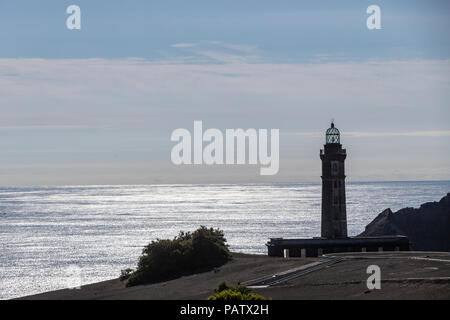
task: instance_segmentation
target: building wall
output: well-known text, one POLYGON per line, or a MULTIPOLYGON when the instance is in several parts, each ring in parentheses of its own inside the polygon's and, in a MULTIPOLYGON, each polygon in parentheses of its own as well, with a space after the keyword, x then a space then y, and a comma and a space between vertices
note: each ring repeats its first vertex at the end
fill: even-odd
MULTIPOLYGON (((324 254, 353 252, 367 252, 390 251, 410 251, 410 244, 408 238, 400 236, 402 237, 393 237, 388 240, 382 237, 378 238, 374 237, 367 241, 360 241, 365 239, 364 238, 358 237, 352 238, 348 238, 346 244, 340 243, 330 243, 326 240, 321 241, 319 240, 312 243, 308 243, 308 240, 302 239, 302 243, 296 244, 287 244, 284 240, 267 243, 268 251, 268 255, 282 257, 285 255, 285 250, 287 249, 289 253, 288 257, 301 257, 302 250, 303 248, 306 257, 316 257, 324 254)), ((296 240, 289 240, 285 240, 291 242, 296 240)))

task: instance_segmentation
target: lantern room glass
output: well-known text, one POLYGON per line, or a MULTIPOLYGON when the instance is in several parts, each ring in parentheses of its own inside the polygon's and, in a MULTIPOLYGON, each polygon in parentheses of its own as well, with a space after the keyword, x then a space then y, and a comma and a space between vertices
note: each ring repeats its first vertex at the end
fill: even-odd
POLYGON ((326 131, 326 144, 340 144, 340 133, 338 129, 334 127, 334 123, 331 123, 331 127, 326 131))

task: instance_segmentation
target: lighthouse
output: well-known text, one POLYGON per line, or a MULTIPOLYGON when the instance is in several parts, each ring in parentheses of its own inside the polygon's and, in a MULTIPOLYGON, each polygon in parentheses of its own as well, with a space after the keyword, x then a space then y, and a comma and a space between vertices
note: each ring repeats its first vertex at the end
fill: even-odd
POLYGON ((330 239, 343 238, 347 238, 346 196, 345 193, 345 168, 346 150, 342 148, 340 141, 340 131, 335 127, 333 121, 330 128, 326 132, 326 139, 324 149, 320 149, 320 157, 322 161, 322 200, 321 223, 321 237, 330 239))
POLYGON ((322 196, 321 219, 321 237, 305 238, 271 238, 266 244, 269 256, 288 257, 316 257, 332 253, 347 252, 369 252, 392 251, 409 251, 410 244, 407 236, 394 235, 374 237, 354 236, 348 237, 347 228, 346 200, 345 185, 345 168, 346 150, 342 148, 340 141, 340 133, 332 121, 330 128, 326 131, 324 148, 320 152, 320 157, 322 161, 322 196))

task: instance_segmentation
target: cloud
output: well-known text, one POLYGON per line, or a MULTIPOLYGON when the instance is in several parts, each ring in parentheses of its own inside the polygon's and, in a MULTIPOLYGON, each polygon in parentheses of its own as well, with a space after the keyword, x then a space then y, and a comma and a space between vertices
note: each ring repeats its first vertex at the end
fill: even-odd
POLYGON ((406 132, 442 134, 448 127, 450 90, 448 81, 450 70, 450 60, 381 61, 329 63, 319 64, 281 64, 249 63, 247 57, 220 52, 199 50, 198 53, 218 63, 201 63, 177 61, 154 61, 136 59, 0 59, 0 103, 2 110, 0 127, 41 126, 99 126, 112 125, 129 126, 140 125, 149 126, 157 130, 179 126, 199 118, 218 127, 276 127, 285 132, 308 132, 328 125, 328 120, 335 116, 338 126, 348 131, 366 135, 370 132, 406 132), (17 75, 12 78, 4 73, 17 75))
MULTIPOLYGON (((362 138, 371 137, 450 137, 450 131, 422 131, 400 132, 362 132, 346 131, 341 133, 341 135, 349 137, 358 137, 362 138)), ((323 137, 323 132, 281 132, 280 135, 289 136, 317 137, 323 137)))
POLYGON ((223 48, 231 50, 238 51, 246 53, 253 53, 257 50, 257 46, 253 45, 243 44, 238 44, 228 43, 221 41, 210 41, 208 43, 217 47, 223 48))
POLYGON ((195 43, 179 43, 171 45, 171 47, 176 48, 191 48, 197 46, 197 44, 195 43))
POLYGON ((177 128, 192 128, 193 120, 203 120, 204 128, 278 128, 283 135, 280 139, 280 173, 272 179, 279 181, 317 181, 320 169, 317 154, 330 119, 334 117, 342 135, 355 137, 345 141, 349 152, 348 166, 352 180, 389 179, 402 176, 412 179, 448 178, 449 148, 449 88, 450 60, 335 62, 308 64, 275 64, 255 62, 249 53, 235 54, 231 51, 206 49, 199 46, 187 49, 191 58, 187 64, 185 54, 179 60, 151 61, 137 58, 121 59, 0 59, 0 130, 4 137, 0 139, 2 184, 71 183, 149 183, 155 181, 172 182, 230 182, 261 181, 254 166, 245 166, 236 171, 232 168, 221 169, 174 167, 170 161, 170 133, 177 128), (427 137, 427 143, 417 143, 417 139, 393 139, 389 137, 427 137), (373 137, 366 143, 357 137, 373 137), (377 176, 368 176, 367 167, 377 176))
MULTIPOLYGON (((257 47, 253 45, 228 43, 221 41, 205 41, 198 43, 181 43, 173 45, 171 47, 181 49, 185 52, 187 49, 191 56, 184 56, 185 61, 189 63, 196 62, 200 64, 207 63, 224 63, 228 64, 241 63, 256 63, 262 59, 257 54, 257 47)), ((184 58, 179 56, 174 59, 182 59, 184 58)))
POLYGON ((197 54, 201 56, 209 58, 214 61, 229 64, 239 64, 250 63, 258 58, 256 57, 258 56, 240 55, 234 54, 217 51, 209 50, 197 50, 196 53, 197 54))

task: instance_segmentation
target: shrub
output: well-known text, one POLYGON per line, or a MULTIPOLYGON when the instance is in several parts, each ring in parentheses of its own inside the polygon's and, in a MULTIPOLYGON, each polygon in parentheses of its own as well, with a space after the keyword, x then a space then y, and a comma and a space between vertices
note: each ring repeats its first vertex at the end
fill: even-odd
POLYGON ((251 292, 251 290, 245 286, 240 286, 232 287, 234 286, 229 286, 223 281, 218 287, 218 288, 214 290, 216 294, 207 298, 207 300, 224 300, 228 301, 251 300, 264 300, 266 299, 262 296, 251 292))
POLYGON ((121 274, 119 278, 120 281, 123 281, 128 279, 134 271, 134 270, 130 268, 126 268, 128 269, 121 270, 121 274))
POLYGON ((127 286, 156 282, 172 279, 184 275, 191 274, 196 272, 210 270, 223 264, 232 258, 222 231, 218 229, 208 228, 202 226, 194 232, 180 232, 179 235, 172 240, 161 240, 153 241, 144 248, 138 263, 136 271, 132 272, 129 277, 127 282, 127 286))

